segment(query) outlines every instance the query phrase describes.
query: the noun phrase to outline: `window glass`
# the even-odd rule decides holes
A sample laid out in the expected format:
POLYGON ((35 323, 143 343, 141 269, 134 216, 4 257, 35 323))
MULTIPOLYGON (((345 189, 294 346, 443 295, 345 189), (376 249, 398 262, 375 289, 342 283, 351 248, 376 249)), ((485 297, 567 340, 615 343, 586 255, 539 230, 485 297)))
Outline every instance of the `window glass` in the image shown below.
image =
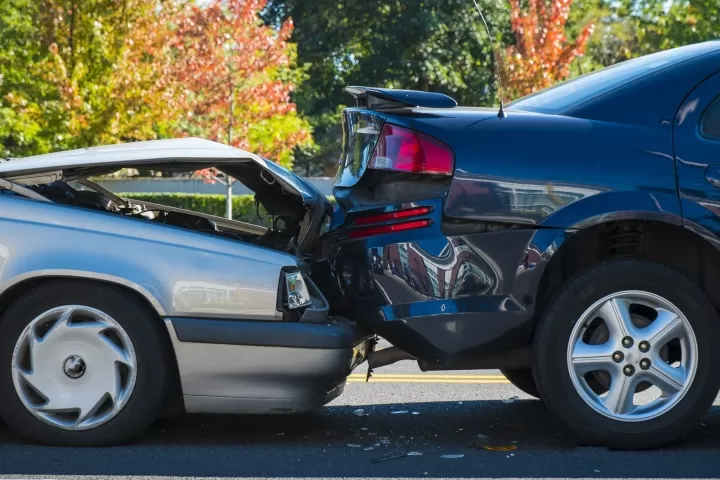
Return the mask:
POLYGON ((701 129, 702 133, 706 136, 713 137, 720 140, 720 98, 718 98, 706 112, 703 118, 701 129))
POLYGON ((559 113, 609 91, 627 84, 640 78, 717 49, 719 42, 707 42, 664 51, 626 61, 604 69, 589 73, 549 88, 516 100, 509 105, 509 110, 513 109, 552 114, 559 113))

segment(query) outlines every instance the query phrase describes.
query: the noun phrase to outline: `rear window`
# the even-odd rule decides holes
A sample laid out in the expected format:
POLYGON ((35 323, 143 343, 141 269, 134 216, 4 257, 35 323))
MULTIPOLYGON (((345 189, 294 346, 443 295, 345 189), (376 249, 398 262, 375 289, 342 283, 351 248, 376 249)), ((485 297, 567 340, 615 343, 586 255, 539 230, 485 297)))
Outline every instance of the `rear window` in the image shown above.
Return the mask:
POLYGON ((511 109, 552 114, 560 113, 600 95, 627 84, 645 76, 655 73, 706 53, 720 49, 720 42, 707 42, 664 51, 626 61, 601 70, 583 75, 541 91, 521 98, 511 103, 507 108, 511 109))

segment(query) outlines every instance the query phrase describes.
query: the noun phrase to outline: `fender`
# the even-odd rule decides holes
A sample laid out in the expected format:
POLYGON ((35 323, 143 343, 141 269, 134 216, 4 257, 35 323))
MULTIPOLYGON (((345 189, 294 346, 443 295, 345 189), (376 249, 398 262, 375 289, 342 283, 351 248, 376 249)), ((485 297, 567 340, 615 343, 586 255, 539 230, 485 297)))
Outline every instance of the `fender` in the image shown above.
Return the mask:
POLYGON ((720 232, 720 204, 709 200, 699 201, 687 198, 682 198, 681 203, 683 211, 683 227, 698 235, 714 246, 716 249, 720 250, 720 238, 716 232, 720 232))
POLYGON ((579 230, 612 221, 625 220, 640 220, 659 221, 678 226, 683 226, 683 217, 680 202, 676 192, 672 191, 667 192, 635 190, 637 191, 612 191, 600 193, 571 203, 545 218, 539 225, 544 228, 561 228, 573 230, 579 230))
POLYGON ((519 263, 511 295, 530 310, 534 310, 538 297, 541 282, 549 264, 556 253, 561 250, 566 241, 579 231, 605 223, 622 220, 642 220, 662 222, 679 227, 684 226, 678 198, 675 194, 641 191, 618 191, 601 193, 575 202, 548 216, 534 231, 519 263))
POLYGON ((153 223, 65 206, 19 199, 3 198, 1 203, 7 208, 0 220, 0 289, 4 290, 26 279, 54 272, 63 276, 87 276, 89 271, 95 275, 87 278, 104 279, 131 287, 146 296, 162 316, 192 316, 196 318, 224 318, 262 320, 276 320, 280 314, 277 309, 277 293, 281 267, 293 265, 297 260, 287 254, 247 244, 153 223), (250 278, 242 272, 254 272, 250 278))
POLYGON ((119 285, 134 291, 146 299, 160 317, 166 317, 166 310, 160 301, 160 295, 152 286, 146 285, 147 288, 129 280, 116 276, 89 271, 66 269, 45 269, 27 272, 12 278, 0 285, 0 298, 14 287, 24 282, 42 278, 65 278, 95 280, 119 285))

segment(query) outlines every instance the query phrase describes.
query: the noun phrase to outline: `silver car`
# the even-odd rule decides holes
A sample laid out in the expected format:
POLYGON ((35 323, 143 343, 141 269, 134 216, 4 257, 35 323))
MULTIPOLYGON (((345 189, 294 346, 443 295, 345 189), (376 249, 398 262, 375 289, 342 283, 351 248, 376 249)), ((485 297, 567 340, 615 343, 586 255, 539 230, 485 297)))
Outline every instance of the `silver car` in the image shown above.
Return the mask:
POLYGON ((371 333, 348 321, 329 317, 327 300, 311 280, 303 257, 310 251, 332 209, 328 200, 302 179, 255 154, 210 141, 190 138, 121 144, 0 161, 0 366, 0 416, 8 425, 31 440, 58 445, 95 445, 120 443, 140 433, 160 415, 178 412, 285 413, 306 411, 324 405, 342 392, 347 375, 365 359, 374 342, 371 333), (172 172, 187 172, 214 167, 234 177, 255 192, 255 198, 275 220, 273 229, 165 206, 122 199, 87 178, 128 168, 143 168, 172 172))

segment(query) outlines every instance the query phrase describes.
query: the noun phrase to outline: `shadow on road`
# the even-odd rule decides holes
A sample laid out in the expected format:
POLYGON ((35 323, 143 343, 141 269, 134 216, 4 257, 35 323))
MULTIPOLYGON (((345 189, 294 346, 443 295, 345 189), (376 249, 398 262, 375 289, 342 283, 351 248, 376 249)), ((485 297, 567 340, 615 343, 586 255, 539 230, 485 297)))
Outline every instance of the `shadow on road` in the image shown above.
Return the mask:
POLYGON ((352 412, 359 407, 331 407, 314 414, 299 416, 189 416, 159 422, 138 442, 120 447, 87 449, 40 447, 25 444, 4 427, 0 428, 0 474, 42 475, 148 475, 239 477, 256 476, 283 477, 572 477, 714 477, 720 471, 715 458, 720 448, 720 408, 714 408, 699 429, 690 439, 663 449, 643 452, 619 452, 601 448, 576 446, 567 433, 554 424, 540 401, 519 400, 511 403, 500 401, 445 402, 362 406, 369 416, 359 417, 352 412), (473 435, 486 434, 494 444, 517 447, 513 452, 479 450, 469 447, 473 435), (374 464, 374 459, 412 451, 423 454, 374 464), (463 454, 463 458, 443 459, 443 454, 463 454))

